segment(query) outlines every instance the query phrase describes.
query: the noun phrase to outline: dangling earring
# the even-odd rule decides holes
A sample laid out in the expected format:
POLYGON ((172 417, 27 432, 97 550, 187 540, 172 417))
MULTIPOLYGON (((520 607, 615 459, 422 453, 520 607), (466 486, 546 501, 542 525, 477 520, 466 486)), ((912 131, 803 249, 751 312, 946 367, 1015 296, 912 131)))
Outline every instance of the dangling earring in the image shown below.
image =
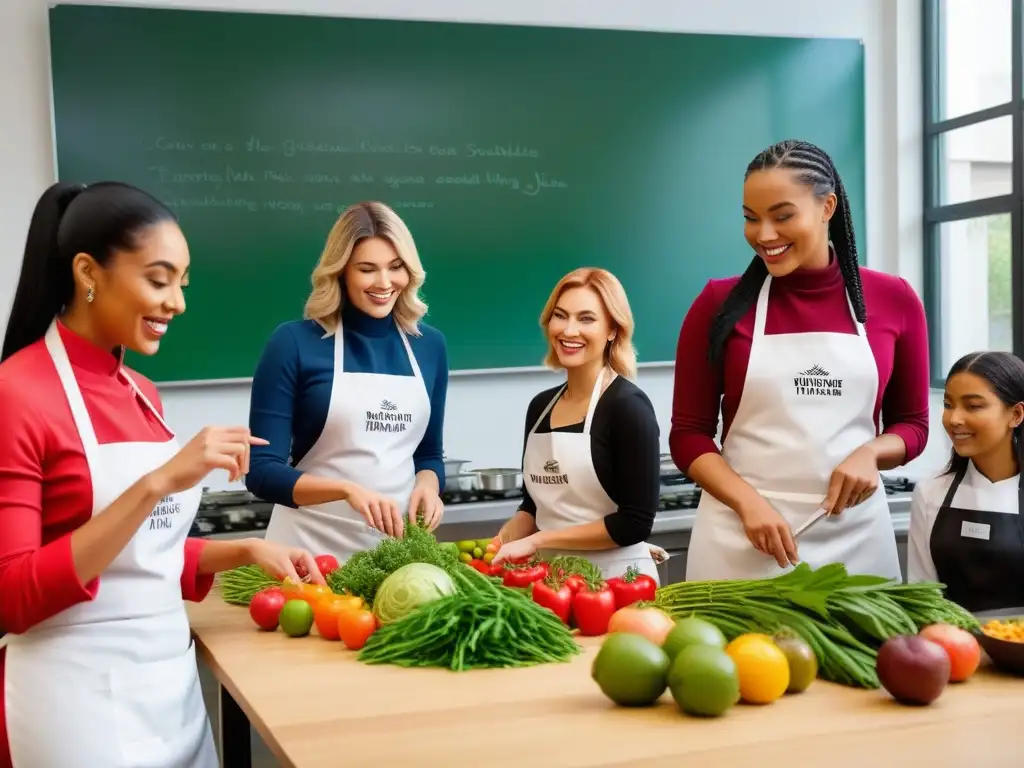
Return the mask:
POLYGON ((88 303, 92 303, 95 298, 95 292, 93 286, 88 286, 86 300, 88 303))

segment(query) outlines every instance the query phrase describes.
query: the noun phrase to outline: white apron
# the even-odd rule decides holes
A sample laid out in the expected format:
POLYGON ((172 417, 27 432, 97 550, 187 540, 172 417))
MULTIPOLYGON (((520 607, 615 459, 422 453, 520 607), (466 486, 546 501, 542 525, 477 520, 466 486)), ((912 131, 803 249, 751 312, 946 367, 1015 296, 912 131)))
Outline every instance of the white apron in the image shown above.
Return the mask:
MULTIPOLYGON (((180 589, 185 541, 201 500, 201 487, 163 498, 110 566, 102 573, 96 599, 74 605, 20 635, 8 635, 5 670, 5 710, 12 763, 19 768, 217 768, 218 760, 202 695, 189 624, 180 589)), ((44 338, 63 385, 89 465, 93 495, 93 515, 98 514, 147 473, 166 463, 178 450, 178 441, 99 444, 55 322, 44 338)), ((123 370, 122 374, 159 420, 159 414, 123 370)))
MULTIPOLYGON (((787 520, 794 531, 817 510, 826 496, 831 472, 855 449, 876 437, 873 413, 878 387, 877 366, 862 323, 857 322, 857 334, 824 332, 772 335, 764 334, 771 280, 767 277, 758 295, 749 362, 739 407, 723 444, 722 455, 731 468, 755 489, 787 520)), ((877 490, 868 500, 809 528, 797 542, 799 559, 814 567, 834 562, 843 562, 851 573, 901 578, 894 530, 881 481, 877 490)), ((774 558, 756 550, 746 536, 738 514, 703 490, 688 550, 686 580, 751 579, 770 577, 783 573, 774 558)))
MULTIPOLYGON (((340 323, 334 337, 334 371, 329 408, 324 428, 318 440, 296 466, 301 472, 337 480, 346 480, 394 499, 404 517, 415 483, 414 453, 425 433, 431 413, 431 406, 419 366, 405 334, 399 329, 414 376, 345 372, 343 335, 340 323)), ((303 548, 315 554, 331 554, 343 562, 356 553, 374 548, 386 535, 373 529, 345 500, 297 508, 275 504, 266 533, 266 540, 303 548)))
MULTIPOLYGON (((536 505, 536 524, 539 530, 558 530, 600 520, 617 510, 618 506, 608 495, 601 484, 594 468, 591 441, 591 426, 596 407, 601 396, 603 375, 599 375, 595 384, 582 433, 555 431, 539 434, 536 429, 558 400, 565 388, 560 388, 540 416, 528 435, 524 455, 523 483, 536 505)), ((601 569, 604 578, 620 577, 632 565, 658 582, 658 572, 647 543, 642 542, 630 546, 599 551, 545 551, 546 556, 564 554, 584 557, 601 569)))

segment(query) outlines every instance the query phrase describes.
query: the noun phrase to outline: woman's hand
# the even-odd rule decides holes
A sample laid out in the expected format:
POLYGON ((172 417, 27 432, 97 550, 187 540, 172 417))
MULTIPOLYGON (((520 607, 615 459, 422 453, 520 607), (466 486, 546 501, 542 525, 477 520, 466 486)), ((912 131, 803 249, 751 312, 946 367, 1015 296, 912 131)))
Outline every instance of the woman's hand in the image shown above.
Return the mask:
POLYGON ((775 558, 781 569, 798 563, 797 547, 788 522, 761 496, 755 504, 743 510, 739 515, 747 536, 751 543, 758 551, 775 558))
POLYGON ((327 584, 312 555, 304 549, 285 546, 259 539, 255 539, 251 541, 250 550, 252 563, 261 567, 271 576, 282 581, 287 578, 296 583, 308 580, 316 584, 327 584))
POLYGON ((356 512, 361 515, 369 526, 390 536, 400 539, 404 533, 404 521, 397 502, 390 498, 372 491, 354 483, 347 486, 345 499, 356 512))
POLYGON ((230 481, 234 482, 247 473, 249 468, 250 445, 269 445, 267 441, 252 435, 247 427, 206 427, 166 463, 153 472, 151 476, 156 482, 156 487, 161 496, 184 491, 195 486, 214 469, 222 469, 228 472, 230 481))
POLYGON ((521 560, 525 560, 533 556, 537 551, 537 546, 535 537, 532 535, 523 538, 508 542, 502 544, 492 561, 491 565, 498 565, 506 561, 515 562, 521 560))
POLYGON ((423 482, 416 484, 410 497, 408 511, 409 520, 410 524, 415 524, 417 519, 417 513, 421 511, 424 526, 431 531, 435 530, 441 522, 444 511, 444 505, 436 489, 432 484, 423 482))
POLYGON ((822 506, 831 515, 838 515, 846 509, 864 502, 874 494, 879 484, 879 472, 875 453, 869 446, 862 446, 853 452, 835 468, 830 478, 828 491, 822 506))

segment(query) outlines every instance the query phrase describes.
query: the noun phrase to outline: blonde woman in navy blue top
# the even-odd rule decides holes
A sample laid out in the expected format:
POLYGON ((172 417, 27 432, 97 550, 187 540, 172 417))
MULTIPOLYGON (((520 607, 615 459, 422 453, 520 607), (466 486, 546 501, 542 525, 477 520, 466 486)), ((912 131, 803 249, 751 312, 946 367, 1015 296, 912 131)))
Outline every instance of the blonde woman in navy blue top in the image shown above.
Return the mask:
POLYGON ((446 343, 442 333, 421 322, 427 308, 417 294, 425 276, 411 233, 396 213, 380 202, 366 202, 349 207, 334 225, 313 276, 313 289, 302 320, 282 324, 272 335, 253 378, 250 427, 270 443, 253 451, 246 486, 257 496, 275 504, 265 538, 271 541, 298 543, 316 553, 330 553, 343 560, 357 552, 372 548, 385 536, 399 536, 417 510, 431 529, 438 525, 443 514, 443 425, 448 375, 446 343))

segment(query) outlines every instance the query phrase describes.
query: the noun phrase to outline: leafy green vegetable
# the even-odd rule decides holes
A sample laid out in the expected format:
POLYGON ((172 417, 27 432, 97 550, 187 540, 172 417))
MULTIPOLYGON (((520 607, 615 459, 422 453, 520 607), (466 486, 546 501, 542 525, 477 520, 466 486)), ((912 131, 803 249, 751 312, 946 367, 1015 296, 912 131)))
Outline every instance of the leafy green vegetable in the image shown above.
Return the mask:
POLYGON ((229 604, 248 606, 255 594, 266 588, 274 586, 280 586, 282 582, 275 579, 258 566, 254 565, 247 565, 220 573, 217 579, 222 599, 229 604))
POLYGON ((416 562, 403 566, 387 577, 378 588, 373 605, 373 612, 382 624, 387 624, 402 618, 420 606, 448 595, 454 594, 456 590, 455 583, 447 572, 431 564, 416 562))
POLYGON ((787 630, 801 637, 816 653, 822 678, 846 685, 876 689, 880 685, 875 670, 877 650, 885 640, 899 634, 913 634, 928 624, 943 622, 965 629, 977 628, 978 622, 969 612, 943 597, 943 584, 928 582, 901 584, 878 576, 849 575, 842 564, 835 563, 813 569, 803 562, 791 572, 771 579, 681 582, 659 588, 655 604, 675 618, 698 616, 716 624, 729 639, 748 632, 772 633, 787 630))
POLYGON ((372 606, 378 590, 385 579, 401 567, 415 562, 426 563, 437 566, 451 575, 459 564, 457 557, 451 550, 440 545, 433 534, 420 525, 406 526, 403 538, 385 538, 374 549, 357 553, 351 557, 339 568, 328 575, 327 581, 332 591, 339 594, 345 592, 361 597, 372 606))
POLYGON ((457 671, 484 668, 529 666, 544 663, 568 661, 581 651, 569 629, 550 611, 536 603, 524 592, 503 587, 496 580, 464 565, 459 565, 453 576, 459 592, 423 605, 399 620, 382 626, 369 639, 357 658, 369 664, 392 664, 405 667, 442 667, 457 671))

